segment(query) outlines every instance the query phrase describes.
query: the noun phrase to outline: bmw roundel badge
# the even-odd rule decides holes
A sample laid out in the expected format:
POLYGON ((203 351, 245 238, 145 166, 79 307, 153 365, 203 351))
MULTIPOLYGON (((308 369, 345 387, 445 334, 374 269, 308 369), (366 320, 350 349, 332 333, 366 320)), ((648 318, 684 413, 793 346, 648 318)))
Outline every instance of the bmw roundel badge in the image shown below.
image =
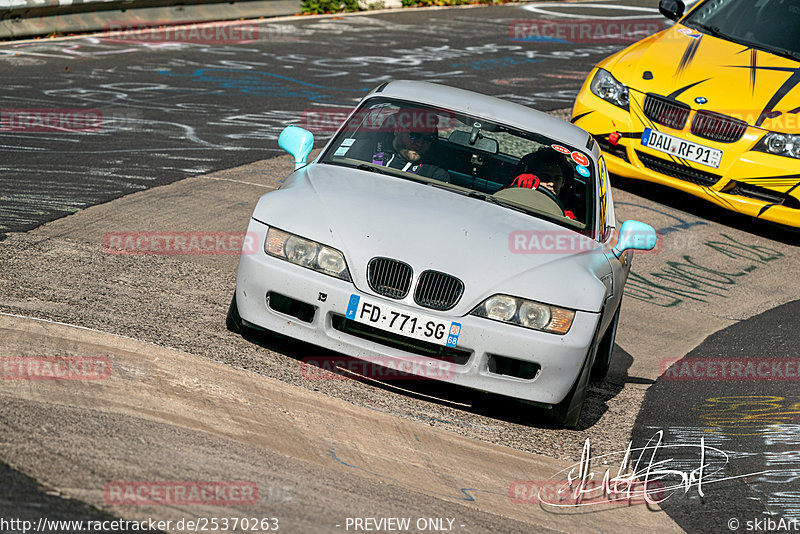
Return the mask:
POLYGON ((707 103, 708 101, 708 99, 704 97, 697 97, 695 100, 696 103, 702 105, 707 103))

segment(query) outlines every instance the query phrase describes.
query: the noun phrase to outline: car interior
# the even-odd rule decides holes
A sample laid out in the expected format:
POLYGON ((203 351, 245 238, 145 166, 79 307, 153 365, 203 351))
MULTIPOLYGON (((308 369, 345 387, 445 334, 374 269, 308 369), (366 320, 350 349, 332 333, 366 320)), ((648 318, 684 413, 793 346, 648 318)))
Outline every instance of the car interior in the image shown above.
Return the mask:
MULTIPOLYGON (((553 141, 543 136, 538 136, 483 121, 479 123, 472 117, 458 115, 451 112, 438 110, 438 135, 424 156, 424 163, 437 166, 448 171, 450 183, 467 191, 475 191, 552 217, 569 219, 569 226, 585 228, 591 219, 590 206, 587 201, 593 194, 589 171, 585 170, 586 177, 576 171, 575 162, 570 162, 571 176, 566 177, 564 188, 558 196, 536 181, 536 186, 520 187, 517 179, 523 171, 522 161, 525 156, 540 150, 548 150, 553 141)), ((377 139, 387 139, 386 120, 372 116, 360 119, 354 130, 339 135, 340 141, 335 141, 331 147, 340 150, 344 139, 349 139, 351 149, 332 153, 331 158, 342 163, 360 154, 354 162, 374 163, 364 154, 372 154, 377 139), (371 128, 363 127, 366 122, 371 122, 371 128)), ((397 112, 398 106, 383 106, 378 109, 385 117, 397 112)), ((559 155, 569 161, 570 155, 559 155)))

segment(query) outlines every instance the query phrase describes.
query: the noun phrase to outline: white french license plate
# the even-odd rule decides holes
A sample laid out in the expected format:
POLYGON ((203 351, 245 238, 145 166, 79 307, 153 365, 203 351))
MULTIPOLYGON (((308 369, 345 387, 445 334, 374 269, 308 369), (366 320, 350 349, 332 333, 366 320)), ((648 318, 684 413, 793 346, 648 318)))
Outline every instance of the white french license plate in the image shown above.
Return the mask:
POLYGON ((642 145, 671 155, 714 168, 719 168, 723 151, 708 147, 673 136, 656 131, 646 127, 643 133, 641 140, 642 145))
POLYGON ((429 342, 450 347, 456 347, 461 330, 461 324, 456 322, 444 321, 420 314, 400 310, 384 303, 366 300, 355 294, 351 294, 346 313, 346 317, 357 322, 369 325, 386 331, 429 342))

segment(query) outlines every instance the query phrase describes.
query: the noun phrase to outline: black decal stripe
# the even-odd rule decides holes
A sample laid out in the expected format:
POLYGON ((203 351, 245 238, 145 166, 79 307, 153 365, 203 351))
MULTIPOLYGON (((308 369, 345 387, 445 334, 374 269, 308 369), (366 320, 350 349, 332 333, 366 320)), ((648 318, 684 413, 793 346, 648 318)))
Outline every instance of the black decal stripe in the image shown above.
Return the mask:
POLYGON ((800 182, 798 182, 788 190, 785 194, 789 195, 790 194, 796 189, 799 187, 800 187, 800 182))
POLYGON ((712 78, 707 78, 709 79, 702 80, 685 86, 675 91, 666 97, 675 100, 684 92, 693 87, 710 80, 712 78))
POLYGON ((756 217, 760 217, 769 209, 775 206, 777 204, 772 203, 766 205, 761 208, 756 216, 756 217))
POLYGON ((572 118, 571 118, 570 122, 573 123, 577 122, 577 121, 586 116, 592 113, 594 113, 594 109, 590 111, 586 112, 578 115, 572 118))
POLYGON ((637 118, 646 126, 658 131, 657 125, 652 121, 644 114, 643 109, 635 100, 631 99, 630 98, 629 103, 631 113, 634 113, 637 118), (635 108, 633 105, 634 103, 637 104, 635 108))
POLYGON ((767 114, 774 110, 774 107, 791 91, 800 83, 800 68, 797 68, 789 78, 776 92, 768 102, 759 117, 755 125, 756 127, 760 127, 767 118, 767 114))
POLYGON ((677 75, 679 75, 690 65, 694 58, 696 54, 703 37, 702 35, 698 38, 693 40, 687 47, 682 57, 679 65, 677 71, 677 75))
MULTIPOLYGON (((779 204, 775 203, 771 203, 762 207, 757 215, 758 218, 769 209, 779 204)), ((785 194, 789 195, 796 189, 800 186, 800 182, 798 182, 788 190, 785 194)), ((798 177, 797 175, 788 177, 798 177)))
POLYGON ((792 175, 768 176, 758 176, 745 178, 741 178, 741 180, 785 180, 800 179, 800 174, 790 174, 792 175))
MULTIPOLYGON (((761 66, 757 66, 755 70, 761 70, 783 72, 790 72, 792 73, 797 71, 799 69, 796 67, 775 67, 761 66)), ((743 68, 750 69, 754 67, 748 65, 744 66, 740 65, 728 65, 727 68, 743 68)))
POLYGON ((736 209, 731 201, 724 197, 720 195, 720 192, 709 188, 712 186, 700 186, 704 188, 702 192, 706 193, 709 197, 713 197, 718 202, 722 203, 727 210, 736 211, 736 209))
POLYGON ((754 94, 755 90, 756 81, 756 77, 758 69, 757 58, 757 52, 756 48, 751 50, 750 65, 750 73, 751 89, 751 93, 754 94))
POLYGON ((705 192, 710 196, 715 198, 719 202, 723 204, 726 209, 733 211, 737 211, 737 207, 735 206, 733 202, 724 196, 724 192, 712 189, 710 188, 714 186, 708 186, 705 192))

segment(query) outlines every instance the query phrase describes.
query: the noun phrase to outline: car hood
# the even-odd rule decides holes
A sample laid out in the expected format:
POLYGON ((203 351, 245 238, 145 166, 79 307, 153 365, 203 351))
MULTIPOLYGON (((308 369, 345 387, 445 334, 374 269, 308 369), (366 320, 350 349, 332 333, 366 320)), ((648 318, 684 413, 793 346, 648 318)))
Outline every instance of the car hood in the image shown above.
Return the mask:
POLYGON ((791 133, 799 131, 797 109, 800 105, 800 62, 722 39, 677 24, 669 29, 644 39, 600 64, 621 82, 642 93, 654 93, 674 98, 696 109, 704 109, 738 117, 755 126, 769 130, 791 133), (705 105, 696 103, 697 98, 708 99, 705 105), (651 80, 644 79, 648 70, 653 75, 651 80))
MULTIPOLYGON (((311 164, 293 174, 282 189, 263 195, 252 217, 262 222, 334 247, 344 252, 354 285, 363 292, 372 293, 367 282, 367 262, 378 255, 399 260, 412 266, 415 277, 428 268, 459 277, 465 284, 464 296, 450 313, 465 314, 493 293, 504 293, 579 310, 598 312, 605 299, 610 268, 604 247, 595 241, 555 224, 512 210, 435 187, 385 175, 326 164, 311 164), (558 253, 544 253, 534 248, 532 254, 512 251, 514 232, 526 232, 525 237, 563 236, 573 238, 574 249, 558 253)), ((527 239, 524 249, 530 251, 531 240, 527 239)))

